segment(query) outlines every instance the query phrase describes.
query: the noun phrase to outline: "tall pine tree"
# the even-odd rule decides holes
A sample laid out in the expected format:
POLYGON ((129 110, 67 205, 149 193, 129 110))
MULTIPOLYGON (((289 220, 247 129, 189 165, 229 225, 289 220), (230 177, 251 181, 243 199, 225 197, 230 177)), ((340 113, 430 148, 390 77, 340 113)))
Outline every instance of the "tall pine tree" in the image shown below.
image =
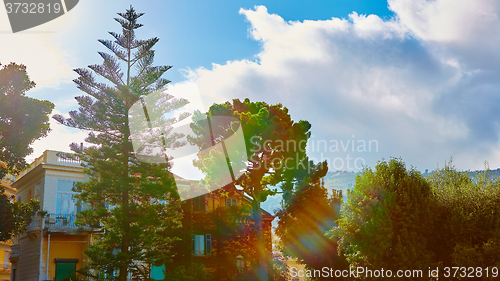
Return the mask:
MULTIPOLYGON (((175 238, 170 235, 172 229, 180 225, 179 201, 175 186, 175 182, 169 171, 169 162, 157 164, 140 162, 132 146, 129 114, 129 110, 134 103, 143 101, 144 97, 152 93, 158 94, 170 81, 161 77, 172 66, 153 66, 154 52, 152 48, 160 39, 138 40, 134 32, 143 25, 136 22, 142 15, 131 7, 124 13, 118 13, 119 17, 114 19, 122 26, 122 34, 109 32, 115 40, 99 40, 111 53, 98 52, 104 63, 74 70, 81 76, 73 82, 86 94, 76 98, 80 107, 78 111, 70 111, 70 119, 59 115, 53 116, 56 120, 67 126, 90 131, 86 141, 93 145, 84 148, 74 143, 70 146, 81 160, 89 177, 88 181, 78 184, 76 190, 82 193, 78 197, 90 207, 78 215, 80 223, 88 225, 101 225, 104 232, 85 253, 89 256, 88 272, 101 277, 106 273, 106 280, 126 280, 129 274, 135 279, 142 280, 149 275, 149 264, 162 265, 170 258, 169 249, 175 238), (118 272, 118 277, 113 276, 118 272)), ((171 95, 161 92, 161 101, 154 110, 173 111, 187 104, 187 99, 174 99, 171 95)), ((166 124, 173 124, 181 118, 165 120, 166 124)), ((172 143, 176 140, 175 136, 169 139, 172 143)))

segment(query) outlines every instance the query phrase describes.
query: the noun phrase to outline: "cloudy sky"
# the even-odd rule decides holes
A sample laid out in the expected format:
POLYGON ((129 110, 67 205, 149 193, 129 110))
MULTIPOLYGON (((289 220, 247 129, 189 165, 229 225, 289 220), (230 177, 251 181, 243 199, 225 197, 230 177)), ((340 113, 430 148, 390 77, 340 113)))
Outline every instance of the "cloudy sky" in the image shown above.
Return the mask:
MULTIPOLYGON (((139 21, 144 24, 138 33, 138 38, 160 37, 160 42, 156 46, 156 65, 174 65, 164 77, 172 81, 168 91, 189 98, 199 108, 206 108, 214 102, 222 102, 236 98, 282 104, 288 108, 294 120, 308 120, 312 125, 312 139, 309 148, 310 155, 318 160, 328 159, 332 170, 357 170, 363 165, 374 166, 379 159, 397 156, 420 171, 435 169, 453 156, 455 166, 461 169, 483 169, 485 159, 493 169, 500 168, 500 110, 500 2, 492 0, 410 0, 250 1, 109 1, 83 0, 66 15, 40 26, 13 35, 4 7, 0 7, 0 64, 12 62, 26 65, 31 78, 38 86, 27 95, 56 103, 54 113, 67 113, 78 108, 74 97, 82 94, 71 81, 78 76, 71 70, 100 62, 97 52, 106 50, 96 39, 111 39, 108 31, 120 32, 120 27, 112 18, 132 4, 136 10, 146 14, 139 21)), ((34 143, 35 152, 27 158, 34 159, 47 149, 69 151, 70 142, 81 142, 87 133, 66 128, 53 121, 49 136, 34 143)))

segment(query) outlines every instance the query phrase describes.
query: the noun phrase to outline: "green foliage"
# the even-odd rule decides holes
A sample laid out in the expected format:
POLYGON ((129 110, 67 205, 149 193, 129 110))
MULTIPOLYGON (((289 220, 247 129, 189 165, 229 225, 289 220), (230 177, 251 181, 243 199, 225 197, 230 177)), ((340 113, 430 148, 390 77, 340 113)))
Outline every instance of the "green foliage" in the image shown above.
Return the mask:
MULTIPOLYGON (((273 187, 286 181, 287 174, 296 169, 297 163, 302 162, 305 155, 305 147, 310 134, 309 130, 311 126, 307 121, 293 122, 287 108, 280 104, 270 105, 264 102, 252 102, 248 99, 241 101, 235 98, 233 101, 222 104, 215 104, 211 106, 207 114, 209 118, 213 116, 227 116, 234 117, 241 124, 246 144, 246 154, 231 151, 231 166, 244 168, 242 176, 234 183, 241 187, 244 193, 251 198, 253 218, 255 222, 255 231, 257 238, 257 247, 259 254, 258 277, 262 280, 266 279, 267 273, 263 270, 269 267, 267 263, 269 259, 265 249, 263 228, 262 227, 263 220, 260 205, 266 200, 268 196, 276 194, 277 189, 273 187)), ((191 127, 197 136, 188 140, 202 149, 208 149, 198 154, 199 160, 195 164, 205 175, 205 181, 209 186, 216 185, 220 177, 219 165, 214 165, 216 151, 209 149, 212 145, 212 141, 218 142, 230 136, 237 129, 234 122, 228 122, 224 124, 217 124, 213 139, 205 137, 210 135, 208 126, 198 120, 203 120, 204 116, 200 113, 195 113, 191 127)))
MULTIPOLYGON (((284 173, 295 168, 297 162, 304 158, 306 142, 310 135, 310 124, 306 121, 293 122, 287 108, 280 105, 269 105, 263 102, 251 102, 248 98, 242 102, 236 98, 233 103, 215 104, 210 107, 208 116, 230 116, 236 118, 241 124, 246 144, 246 155, 241 154, 231 158, 231 162, 250 162, 242 177, 238 180, 237 184, 244 188, 244 192, 260 203, 266 200, 267 196, 275 194, 274 190, 269 188, 276 185, 282 181, 284 173), (288 163, 284 163, 287 158, 291 159, 288 163), (285 145, 288 141, 292 145, 285 145)), ((204 123, 197 121, 204 119, 198 111, 193 118, 194 122, 191 126, 197 137, 189 140, 201 148, 207 148, 212 146, 212 139, 205 137, 210 135, 204 123)), ((206 175, 205 181, 216 181, 219 174, 214 168, 211 152, 200 154, 200 160, 195 163, 206 175)), ((217 142, 230 136, 237 129, 233 123, 217 124, 219 128, 214 129, 215 133, 214 139, 217 142)), ((237 167, 241 167, 241 163, 235 163, 237 167)))
MULTIPOLYGON (((142 15, 131 7, 124 13, 118 13, 120 17, 115 19, 122 27, 122 34, 110 32, 115 40, 99 40, 112 54, 98 52, 103 59, 102 65, 90 65, 89 69, 75 69, 80 78, 74 80, 77 87, 87 94, 76 98, 80 107, 79 111, 71 111, 69 120, 59 115, 53 117, 64 125, 90 131, 86 141, 93 145, 85 148, 72 143, 72 149, 82 162, 89 179, 85 182, 77 184, 78 197, 89 207, 78 215, 80 224, 101 227, 103 231, 102 235, 97 235, 91 247, 85 252, 90 259, 84 272, 98 274, 100 278, 107 273, 107 280, 126 280, 128 273, 132 275, 134 280, 142 280, 149 275, 149 264, 160 265, 167 263, 171 258, 170 247, 176 239, 171 230, 180 226, 180 204, 174 180, 169 170, 169 164, 153 164, 141 162, 133 149, 128 115, 130 107, 141 98, 162 89, 169 81, 161 77, 171 66, 153 66, 154 52, 152 48, 160 39, 139 40, 135 36, 135 30, 143 25, 136 22, 142 15), (112 275, 116 270, 120 270, 118 278, 112 275)), ((162 93, 163 109, 175 110, 186 104, 186 100, 176 100, 166 93, 162 93)), ((178 120, 173 118, 164 122, 172 124, 178 120)), ((175 135, 169 140, 176 141, 175 135)))
POLYGON ((55 105, 47 101, 41 101, 30 97, 24 96, 26 92, 35 87, 35 83, 30 80, 24 65, 18 65, 13 63, 3 66, 0 70, 0 175, 0 179, 8 173, 16 174, 25 169, 27 165, 24 158, 34 150, 29 146, 36 140, 46 136, 49 131, 49 121, 48 116, 55 105))
POLYGON ((31 223, 32 217, 38 211, 39 207, 39 201, 32 200, 28 203, 14 202, 12 203, 13 198, 10 198, 4 194, 4 188, 0 185, 0 241, 4 241, 9 240, 14 236, 19 235, 26 231, 27 226, 31 223))
POLYGON ((461 172, 456 170, 451 161, 445 167, 430 174, 427 180, 431 183, 434 196, 434 212, 436 220, 435 233, 435 243, 434 248, 440 261, 446 266, 499 266, 500 246, 498 242, 500 237, 500 178, 491 175, 488 168, 483 172, 477 172, 473 175, 469 172, 461 172))
MULTIPOLYGON (((211 269, 212 280, 229 281, 233 281, 237 270, 237 261, 236 257, 241 256, 247 265, 255 265, 258 259, 258 254, 256 246, 256 236, 252 225, 248 223, 251 218, 251 210, 248 205, 242 204, 235 206, 231 206, 221 207, 208 212, 191 212, 191 200, 187 200, 183 207, 184 216, 182 220, 182 229, 176 229, 176 236, 180 238, 180 241, 175 242, 171 253, 175 256, 171 264, 167 264, 167 272, 175 272, 184 268, 188 274, 192 273, 190 265, 193 260, 211 269), (192 234, 212 234, 212 255, 209 257, 194 257, 191 255, 192 247, 192 234)), ((229 194, 233 197, 237 197, 234 186, 229 186, 205 195, 209 197, 209 201, 215 200, 223 204, 225 203, 225 194, 229 194)))
POLYGON ((351 267, 362 266, 395 270, 416 269, 425 269, 429 266, 452 267, 491 268, 500 266, 500 183, 500 179, 487 169, 483 172, 461 172, 456 170, 451 161, 444 168, 436 170, 425 179, 414 169, 407 170, 400 159, 392 159, 387 162, 379 162, 374 171, 366 169, 357 177, 354 189, 350 192, 337 228, 333 228, 330 233, 339 240, 339 250, 346 255, 351 267))
POLYGON ((431 198, 432 194, 430 186, 418 171, 412 168, 408 170, 402 160, 393 158, 388 161, 382 161, 377 164, 374 170, 367 168, 356 178, 356 184, 353 190, 348 195, 347 203, 343 206, 341 217, 338 221, 338 227, 332 229, 331 233, 339 240, 339 252, 345 255, 351 267, 364 266, 376 269, 384 268, 393 270, 424 269, 433 264, 433 254, 430 248, 430 235, 432 228, 431 198))
POLYGON ((271 271, 271 276, 270 280, 277 281, 288 281, 290 276, 290 273, 289 268, 286 264, 286 263, 281 260, 274 260, 272 264, 271 271))
POLYGON ((180 266, 176 268, 167 274, 166 275, 164 281, 206 281, 213 280, 210 273, 208 273, 202 264, 194 263, 191 275, 190 272, 185 266, 180 266))
POLYGON ((343 257, 337 255, 337 241, 328 238, 325 234, 336 225, 335 221, 340 218, 339 210, 342 200, 340 192, 334 193, 336 196, 328 197, 328 191, 324 186, 322 179, 328 168, 325 162, 315 166, 316 169, 312 169, 311 173, 303 175, 308 179, 297 180, 302 182, 303 186, 296 186, 297 191, 293 193, 285 206, 276 214, 279 218, 276 234, 280 239, 280 249, 285 256, 296 258, 307 267, 313 269, 325 267, 337 269, 343 269, 347 268, 347 263, 343 257))

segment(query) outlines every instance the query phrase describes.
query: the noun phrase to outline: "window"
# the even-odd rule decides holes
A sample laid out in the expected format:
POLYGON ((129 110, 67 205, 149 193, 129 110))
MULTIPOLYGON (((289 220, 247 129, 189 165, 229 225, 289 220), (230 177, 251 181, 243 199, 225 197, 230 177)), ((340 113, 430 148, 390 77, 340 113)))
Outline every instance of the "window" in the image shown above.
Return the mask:
POLYGON ((4 254, 3 268, 4 270, 8 270, 9 268, 9 263, 10 253, 9 251, 5 251, 4 254))
POLYGON ((204 235, 193 235, 193 240, 192 245, 193 243, 193 255, 198 256, 212 255, 212 248, 211 234, 206 234, 204 235))
POLYGON ((237 199, 235 198, 226 198, 226 206, 237 206, 237 199))
POLYGON ((237 263, 236 263, 238 271, 243 271, 243 270, 245 266, 244 257, 240 255, 236 257, 237 263))
POLYGON ((78 259, 59 259, 55 258, 56 267, 55 280, 62 280, 73 276, 76 275, 76 264, 78 263, 78 259))
POLYGON ((35 187, 35 200, 38 200, 40 202, 41 186, 42 186, 41 182, 40 182, 36 184, 35 187))
POLYGON ((154 280, 163 280, 164 278, 164 272, 165 266, 153 266, 155 265, 151 266, 150 278, 154 280))
POLYGON ((205 196, 206 195, 201 195, 203 196, 200 196, 193 198, 193 211, 196 212, 204 212, 206 211, 205 196))
POLYGON ((78 193, 72 191, 72 190, 76 183, 76 181, 58 180, 57 185, 56 208, 56 215, 69 215, 77 213, 81 211, 81 206, 76 206, 76 198, 73 196, 78 193))

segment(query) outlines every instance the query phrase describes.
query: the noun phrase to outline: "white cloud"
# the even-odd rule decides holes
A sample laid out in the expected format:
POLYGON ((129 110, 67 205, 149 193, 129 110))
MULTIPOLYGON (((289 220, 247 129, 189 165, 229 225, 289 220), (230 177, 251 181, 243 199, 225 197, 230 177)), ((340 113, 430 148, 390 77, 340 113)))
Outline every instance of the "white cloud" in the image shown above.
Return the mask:
MULTIPOLYGON (((287 22, 278 15, 268 13, 266 7, 258 6, 251 10, 240 10, 250 24, 249 35, 263 45, 257 61, 229 61, 224 65, 214 64, 211 70, 202 68, 190 71, 190 77, 197 80, 200 92, 205 99, 220 102, 236 98, 285 104, 295 120, 305 119, 312 122, 315 139, 338 140, 359 139, 379 141, 379 152, 363 153, 351 153, 350 157, 363 157, 371 167, 383 157, 398 156, 422 169, 431 169, 451 156, 471 160, 460 164, 464 168, 482 168, 484 159, 488 159, 492 167, 500 167, 500 159, 490 159, 498 141, 498 128, 495 121, 480 122, 485 118, 495 118, 492 110, 500 105, 500 100, 495 95, 498 84, 491 74, 491 64, 473 62, 479 56, 498 57, 498 51, 493 48, 500 36, 496 5, 491 1, 417 1, 393 0, 388 3, 397 16, 387 22, 374 15, 350 14, 348 20, 335 18, 322 21, 287 22), (479 55, 474 48, 480 45, 484 53, 479 55)), ((347 157, 346 152, 328 157, 347 157)))
POLYGON ((469 64, 473 67, 480 68, 495 66, 500 62, 498 47, 500 43, 500 21, 499 16, 500 2, 495 0, 437 0, 433 1, 419 0, 388 0, 389 8, 395 12, 402 23, 411 31, 413 35, 441 50, 444 55, 457 55, 465 63, 469 64))
POLYGON ((75 18, 64 16, 28 30, 17 33, 11 33, 10 25, 4 5, 0 6, 0 25, 2 28, 0 31, 0 37, 2 44, 0 44, 0 62, 4 65, 13 62, 26 65, 28 74, 33 82, 34 80, 37 85, 37 90, 43 88, 57 87, 60 83, 69 81, 75 77, 69 62, 71 60, 69 54, 63 52, 59 45, 55 44, 58 40, 54 40, 60 36, 56 31, 66 30, 71 24, 74 24, 75 18))
MULTIPOLYGON (((498 120, 500 120, 499 69, 500 23, 498 18, 500 3, 487 0, 466 1, 462 0, 389 0, 389 6, 397 15, 392 19, 384 21, 376 15, 359 15, 354 12, 346 19, 286 21, 278 15, 270 14, 264 6, 258 6, 251 10, 240 10, 250 24, 249 35, 263 46, 255 61, 235 60, 205 68, 186 71, 189 81, 170 85, 169 93, 186 97, 192 102, 186 109, 205 109, 215 102, 219 103, 236 98, 267 102, 271 104, 281 103, 289 108, 294 120, 307 120, 311 122, 314 139, 327 141, 374 140, 378 142, 378 150, 367 152, 347 151, 336 153, 318 151, 312 157, 333 159, 362 158, 370 167, 383 157, 400 156, 409 164, 415 165, 422 170, 435 168, 437 163, 442 164, 453 155, 458 168, 483 169, 483 160, 488 160, 492 169, 500 166, 500 137, 498 120)), ((51 121, 53 131, 49 137, 35 143, 35 157, 47 149, 69 150, 69 143, 82 141, 86 133, 73 131, 51 121)), ((181 170, 191 165, 187 159, 174 167, 181 170)), ((37 70, 38 75, 53 75, 37 70)), ((66 77, 60 73, 53 77, 66 77)), ((37 81, 28 67, 33 80, 37 81)))
MULTIPOLYGON (((67 152, 71 152, 70 147, 69 147, 71 143, 79 143, 84 142, 84 139, 88 136, 88 132, 67 127, 62 125, 52 118, 50 118, 50 125, 51 131, 47 137, 37 140, 36 140, 32 146, 34 150, 34 152, 26 157, 27 162, 29 163, 41 155, 42 155, 45 150, 53 150, 67 152)), ((59 111, 54 109, 50 115, 61 114, 59 111)), ((67 114, 62 114, 66 117, 70 116, 67 114)))

